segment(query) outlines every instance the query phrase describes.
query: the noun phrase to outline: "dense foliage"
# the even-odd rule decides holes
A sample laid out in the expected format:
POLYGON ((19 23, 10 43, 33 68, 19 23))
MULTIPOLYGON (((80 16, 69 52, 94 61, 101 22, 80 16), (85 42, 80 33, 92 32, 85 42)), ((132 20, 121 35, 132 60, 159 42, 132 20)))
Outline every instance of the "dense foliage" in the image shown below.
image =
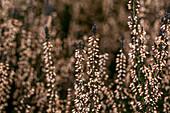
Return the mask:
POLYGON ((170 110, 170 94, 169 83, 170 79, 169 74, 170 57, 168 45, 169 45, 170 7, 166 0, 111 0, 43 0, 15 0, 1 0, 0 3, 0 113, 58 113, 62 112, 69 113, 71 112, 76 113, 129 113, 141 113, 161 113, 163 112, 168 113, 170 110))

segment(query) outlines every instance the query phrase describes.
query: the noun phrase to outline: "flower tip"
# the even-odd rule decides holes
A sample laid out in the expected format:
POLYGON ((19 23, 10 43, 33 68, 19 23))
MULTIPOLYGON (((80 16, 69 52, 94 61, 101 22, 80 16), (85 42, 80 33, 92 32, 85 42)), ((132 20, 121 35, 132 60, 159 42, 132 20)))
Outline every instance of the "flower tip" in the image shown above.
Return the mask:
POLYGON ((47 26, 44 27, 44 28, 46 40, 48 41, 49 37, 49 30, 47 26))
POLYGON ((92 27, 92 31, 94 36, 96 36, 97 30, 97 24, 95 23, 92 27))

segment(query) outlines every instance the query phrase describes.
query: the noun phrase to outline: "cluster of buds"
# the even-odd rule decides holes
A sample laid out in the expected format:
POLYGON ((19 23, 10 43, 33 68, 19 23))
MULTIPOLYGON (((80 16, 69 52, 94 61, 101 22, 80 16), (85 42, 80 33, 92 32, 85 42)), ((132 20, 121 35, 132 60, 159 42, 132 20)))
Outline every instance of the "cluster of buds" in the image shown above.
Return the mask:
POLYGON ((101 108, 99 96, 99 92, 101 89, 101 87, 99 81, 100 73, 98 68, 100 67, 98 66, 99 60, 99 54, 98 56, 99 48, 99 38, 100 37, 96 36, 96 31, 97 29, 95 24, 92 28, 92 30, 94 34, 93 36, 89 37, 88 44, 88 54, 87 69, 88 67, 87 72, 88 77, 89 75, 89 80, 87 84, 87 85, 89 89, 88 96, 89 94, 89 100, 88 104, 91 112, 99 112, 100 106, 101 108))
POLYGON ((67 96, 66 108, 66 112, 64 113, 69 113, 71 110, 71 103, 72 105, 71 101, 72 99, 71 90, 72 92, 71 88, 68 88, 67 93, 68 91, 67 96))
POLYGON ((107 75, 106 70, 106 62, 108 59, 108 53, 104 53, 106 54, 99 55, 99 69, 100 75, 98 79, 99 79, 100 87, 101 85, 101 90, 99 90, 100 101, 101 105, 101 111, 102 113, 107 112, 108 112, 107 109, 107 108, 111 108, 112 112, 114 108, 113 107, 114 100, 112 99, 114 99, 114 95, 112 90, 111 89, 113 85, 113 83, 110 84, 108 88, 106 85, 106 81, 107 82, 109 76, 107 75))
POLYGON ((155 61, 154 66, 156 73, 159 74, 162 70, 164 66, 165 68, 166 62, 167 64, 166 58, 168 55, 168 35, 170 23, 169 18, 170 14, 168 13, 164 16, 166 17, 162 17, 162 26, 160 27, 159 36, 157 37, 155 43, 154 41, 154 46, 152 46, 152 50, 154 51, 155 55, 153 55, 153 60, 155 61))
MULTIPOLYGON (((169 94, 170 90, 170 84, 169 86, 170 80, 170 75, 169 77, 170 73, 170 53, 169 55, 170 48, 168 47, 168 57, 164 60, 167 60, 166 66, 167 67, 163 68, 163 72, 162 77, 161 85, 164 90, 163 93, 164 98, 165 96, 164 101, 163 108, 164 106, 163 111, 163 112, 170 111, 170 98, 169 94)), ((168 40, 168 45, 169 47, 170 41, 170 40, 168 40)), ((169 37, 169 33, 170 33, 168 30, 168 35, 169 37)))
POLYGON ((98 46, 99 40, 98 35, 96 35, 96 31, 97 29, 95 24, 92 28, 93 34, 93 36, 89 37, 88 42, 87 54, 85 49, 85 47, 84 49, 85 44, 79 43, 80 44, 75 44, 76 48, 75 53, 76 64, 75 62, 76 80, 76 82, 74 86, 75 91, 74 96, 75 94, 75 101, 74 99, 75 107, 73 110, 73 112, 99 112, 99 111, 102 106, 102 111, 105 112, 106 108, 106 106, 112 108, 114 108, 113 104, 114 94, 111 90, 111 85, 108 89, 105 85, 105 81, 107 81, 108 77, 108 76, 106 73, 106 61, 108 58, 108 54, 106 53, 102 55, 99 55, 99 44, 98 46), (87 83, 85 79, 86 77, 83 75, 87 75, 87 83), (84 70, 88 70, 87 71, 85 74, 84 70), (88 57, 85 56, 88 55, 88 57))
POLYGON ((11 71, 10 73, 9 66, 8 64, 0 63, 0 111, 2 112, 4 111, 6 106, 8 106, 7 100, 10 98, 9 93, 10 95, 11 86, 10 86, 12 82, 12 77, 14 73, 11 71))
POLYGON ((125 88, 125 84, 126 68, 126 57, 123 52, 123 41, 122 39, 121 46, 121 47, 119 51, 119 54, 117 54, 116 63, 117 63, 116 67, 116 71, 118 71, 118 74, 116 78, 115 83, 117 84, 116 86, 116 90, 114 91, 115 95, 115 99, 118 100, 116 104, 115 102, 117 108, 117 112, 126 112, 125 103, 122 101, 127 98, 126 94, 124 92, 125 88))
MULTIPOLYGON (((166 18, 162 18, 163 25, 161 27, 160 31, 159 36, 154 44, 154 46, 152 47, 155 54, 153 58, 155 62, 154 64, 147 67, 144 65, 144 59, 146 58, 146 54, 148 54, 149 53, 145 50, 146 46, 144 45, 145 35, 146 34, 139 22, 138 17, 139 10, 140 4, 139 0, 130 0, 128 6, 128 7, 131 12, 131 16, 129 16, 130 22, 128 22, 129 27, 131 30, 131 36, 132 40, 130 44, 129 43, 130 49, 130 53, 129 53, 131 65, 131 74, 132 82, 130 85, 131 89, 134 94, 134 106, 138 106, 137 109, 139 111, 144 111, 155 112, 157 107, 156 103, 157 103, 162 94, 162 93, 159 89, 160 85, 162 68, 166 65, 166 61, 165 59, 168 53, 168 38, 167 33, 169 25, 169 17, 167 13, 165 17, 166 18)), ((135 108, 137 107, 132 107, 135 108)))
POLYGON ((47 81, 47 86, 48 90, 47 91, 47 97, 48 101, 47 106, 48 106, 47 111, 49 113, 53 113, 58 111, 57 105, 58 103, 58 98, 59 98, 56 89, 55 91, 56 87, 56 79, 55 66, 54 68, 51 54, 51 50, 53 46, 49 40, 49 32, 48 27, 45 27, 46 41, 43 45, 44 55, 45 68, 47 81))
POLYGON ((77 45, 75 42, 75 48, 76 46, 75 53, 75 60, 76 58, 75 66, 75 70, 76 74, 75 75, 76 79, 76 83, 74 84, 74 88, 75 92, 74 93, 75 97, 74 101, 75 105, 75 109, 74 107, 73 111, 75 113, 87 112, 88 111, 87 106, 88 97, 87 96, 85 93, 85 82, 84 78, 85 74, 84 72, 85 66, 84 68, 85 61, 85 57, 84 55, 86 54, 86 50, 84 49, 85 45, 84 43, 79 42, 77 45))
POLYGON ((110 84, 108 89, 105 83, 108 79, 108 75, 106 73, 106 60, 108 60, 108 54, 106 53, 102 55, 99 55, 99 39, 97 34, 96 36, 96 31, 97 29, 95 24, 92 28, 93 34, 93 36, 89 37, 88 42, 87 54, 84 46, 86 45, 81 43, 75 44, 76 47, 75 52, 75 57, 76 61, 75 65, 76 77, 76 82, 74 86, 75 91, 74 96, 75 94, 75 101, 74 99, 75 107, 75 108, 71 111, 80 113, 81 112, 107 112, 107 108, 112 108, 108 111, 110 112, 114 112, 118 110, 115 108, 114 95, 113 91, 111 89, 113 85, 113 83, 110 84), (85 75, 87 75, 87 81, 86 83, 85 75), (84 70, 88 70, 85 74, 84 70), (87 59, 86 55, 88 55, 87 59))
POLYGON ((142 71, 144 67, 144 59, 146 58, 146 54, 148 54, 149 53, 145 50, 146 46, 144 44, 145 36, 146 32, 144 31, 142 26, 140 24, 138 19, 138 15, 140 6, 140 4, 139 0, 129 0, 128 7, 128 8, 131 12, 131 16, 127 17, 131 20, 128 23, 129 27, 131 30, 131 42, 129 45, 130 49, 130 53, 129 53, 131 69, 130 68, 131 74, 132 82, 130 85, 131 90, 134 95, 134 104, 138 106, 139 111, 141 111, 142 110, 145 103, 141 100, 143 100, 143 89, 144 91, 143 83, 145 80, 145 76, 144 78, 145 73, 142 71))
MULTIPOLYGON (((150 66, 148 69, 145 65, 144 70, 145 74, 146 72, 145 76, 146 82, 145 81, 144 92, 144 97, 145 103, 147 106, 151 106, 152 107, 148 108, 148 110, 154 112, 152 111, 156 111, 157 106, 156 103, 157 103, 159 98, 161 97, 162 93, 159 89, 160 85, 160 83, 156 76, 155 75, 155 71, 154 71, 155 69, 150 66)), ((160 76, 159 79, 161 79, 160 76)))
POLYGON ((137 14, 140 12, 138 11, 140 6, 139 1, 140 0, 130 0, 128 4, 129 9, 131 12, 131 16, 127 17, 131 20, 128 23, 129 27, 131 30, 131 44, 130 42, 129 46, 131 49, 130 54, 129 54, 131 59, 133 59, 131 62, 131 65, 134 65, 136 68, 138 64, 143 63, 144 59, 145 57, 146 59, 146 54, 147 54, 149 53, 145 50, 146 46, 144 45, 145 37, 146 32, 144 31, 142 26, 140 25, 137 14), (134 59, 137 59, 137 61, 135 60, 134 59))
POLYGON ((113 85, 113 83, 111 83, 108 88, 106 85, 102 86, 101 90, 103 90, 99 92, 101 103, 101 112, 104 113, 106 112, 117 112, 117 108, 115 104, 114 95, 114 94, 111 88, 113 85), (108 110, 107 108, 110 108, 109 111, 108 110))
POLYGON ((104 81, 107 81, 108 77, 108 75, 106 73, 106 62, 108 59, 108 53, 106 53, 102 55, 99 55, 99 67, 100 71, 99 69, 100 73, 100 78, 98 79, 102 79, 100 81, 102 82, 100 83, 102 87, 104 85, 104 81))
POLYGON ((155 54, 153 57, 154 63, 148 68, 145 67, 146 73, 145 71, 146 75, 145 76, 147 81, 146 88, 145 86, 146 91, 145 93, 147 94, 144 99, 145 99, 146 102, 152 106, 153 106, 153 109, 149 109, 149 111, 156 111, 157 106, 156 104, 163 93, 163 92, 160 91, 161 84, 162 78, 161 74, 163 69, 166 65, 167 63, 167 59, 166 59, 168 55, 168 39, 169 23, 169 19, 168 14, 169 16, 168 12, 162 19, 162 24, 160 28, 159 35, 156 39, 155 43, 154 41, 154 46, 152 46, 152 49, 155 54), (149 91, 149 95, 148 93, 149 91))

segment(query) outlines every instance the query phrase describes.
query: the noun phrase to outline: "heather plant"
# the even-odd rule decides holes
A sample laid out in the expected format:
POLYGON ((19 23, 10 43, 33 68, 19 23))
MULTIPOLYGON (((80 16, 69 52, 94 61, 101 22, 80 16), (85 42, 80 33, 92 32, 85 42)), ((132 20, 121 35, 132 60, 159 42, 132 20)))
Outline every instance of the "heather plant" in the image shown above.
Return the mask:
POLYGON ((74 91, 75 97, 74 101, 75 105, 75 110, 74 108, 73 112, 77 112, 79 113, 84 112, 88 112, 88 108, 87 104, 88 100, 88 96, 85 91, 86 91, 85 80, 84 75, 85 77, 85 71, 84 73, 85 67, 83 64, 85 63, 84 53, 85 55, 86 53, 86 52, 84 48, 85 45, 80 42, 80 43, 75 45, 76 48, 75 53, 75 57, 76 61, 75 66, 76 70, 75 68, 76 74, 76 82, 74 86, 75 93, 74 91))
POLYGON ((47 107, 48 107, 47 110, 48 113, 53 112, 59 112, 58 107, 59 107, 58 103, 59 104, 58 96, 57 92, 58 93, 56 89, 55 91, 56 87, 55 89, 56 85, 55 86, 56 82, 56 73, 54 72, 55 68, 53 65, 53 63, 51 55, 51 49, 53 46, 49 40, 50 40, 49 32, 48 27, 45 27, 45 31, 46 41, 43 45, 44 53, 44 57, 46 76, 47 80, 46 78, 47 82, 47 107))
POLYGON ((114 92, 115 96, 115 108, 118 110, 115 112, 119 112, 117 113, 122 112, 120 113, 124 112, 127 112, 127 108, 126 105, 127 107, 126 99, 127 101, 127 96, 126 92, 128 88, 127 89, 125 80, 126 76, 126 56, 124 54, 124 47, 123 49, 124 41, 124 36, 122 36, 121 39, 120 45, 119 54, 117 54, 116 63, 117 63, 116 68, 116 70, 118 73, 115 81, 116 89, 114 92))
POLYGON ((87 69, 88 67, 87 72, 88 77, 89 75, 89 80, 87 84, 89 91, 87 94, 89 97, 88 105, 89 109, 89 112, 99 112, 100 106, 101 106, 100 104, 99 97, 98 93, 101 88, 99 82, 99 75, 100 77, 98 66, 99 58, 98 60, 99 54, 98 55, 99 49, 99 44, 98 46, 99 41, 99 37, 95 35, 97 34, 96 33, 97 29, 95 24, 92 29, 93 33, 93 36, 89 37, 88 44, 88 54, 87 69))
POLYGON ((86 49, 85 47, 86 43, 81 43, 80 41, 77 45, 75 42, 75 48, 76 46, 75 52, 75 56, 76 62, 75 60, 76 81, 74 87, 75 92, 74 93, 75 97, 74 101, 75 107, 72 112, 97 112, 102 111, 100 112, 114 111, 114 105, 113 107, 114 99, 113 101, 114 95, 111 89, 111 83, 110 88, 107 88, 106 83, 108 76, 106 73, 106 69, 105 64, 106 66, 106 61, 108 58, 108 54, 106 53, 102 55, 99 55, 99 39, 97 33, 97 28, 95 23, 92 28, 93 36, 88 38, 88 45, 86 49), (110 110, 107 109, 110 108, 110 110))
POLYGON ((162 112, 166 113, 170 111, 169 96, 170 93, 169 88, 169 47, 169 8, 167 14, 165 9, 168 5, 167 0, 129 0, 128 7, 130 11, 126 10, 126 0, 94 0, 80 1, 76 0, 72 1, 66 0, 42 0, 38 1, 34 0, 1 0, 0 3, 0 113, 59 113, 63 112, 68 113, 72 112, 77 113, 130 113, 134 112, 139 113, 162 112), (92 26, 92 34, 89 29, 93 22, 98 23, 92 26), (122 34, 127 38, 118 39, 122 34), (128 29, 129 26, 131 33, 128 29), (165 16, 161 18, 165 13, 165 16), (131 14, 128 18, 129 13, 131 14))
POLYGON ((128 5, 129 9, 131 12, 131 16, 129 16, 130 22, 128 22, 129 27, 131 30, 131 37, 132 41, 129 45, 131 49, 130 48, 130 53, 129 53, 131 61, 131 74, 132 82, 130 85, 132 91, 134 96, 133 95, 133 100, 131 103, 135 111, 146 112, 156 112, 158 99, 160 99, 162 92, 159 90, 160 86, 162 68, 166 65, 165 57, 167 57, 167 53, 168 53, 167 49, 168 45, 167 43, 168 39, 167 35, 168 25, 168 20, 165 15, 165 20, 163 17, 162 20, 163 24, 160 29, 159 39, 158 37, 155 43, 154 42, 153 51, 157 54, 153 55, 154 63, 150 65, 148 66, 150 67, 145 66, 144 61, 145 58, 147 53, 145 49, 146 47, 144 42, 145 38, 145 32, 141 26, 138 19, 138 15, 139 11, 140 3, 138 0, 130 0, 128 5))
POLYGON ((98 43, 99 39, 96 35, 97 28, 95 24, 92 28, 93 34, 93 36, 89 37, 88 42, 88 48, 87 53, 86 52, 83 48, 84 48, 84 44, 81 44, 81 42, 77 45, 75 46, 78 46, 76 50, 75 56, 77 60, 76 61, 76 66, 75 64, 77 74, 75 76, 77 77, 75 87, 74 85, 75 91, 75 95, 76 97, 74 101, 75 101, 75 108, 74 112, 99 112, 100 106, 99 90, 101 90, 99 77, 100 78, 98 62, 99 58, 98 51, 99 53, 99 48, 98 43), (85 71, 84 73, 85 68, 87 68, 87 72, 86 73, 88 76, 88 80, 86 84, 85 85, 84 79, 85 71), (85 63, 83 63, 85 59, 84 56, 86 53, 88 58, 86 60, 86 65, 82 65, 85 63))

